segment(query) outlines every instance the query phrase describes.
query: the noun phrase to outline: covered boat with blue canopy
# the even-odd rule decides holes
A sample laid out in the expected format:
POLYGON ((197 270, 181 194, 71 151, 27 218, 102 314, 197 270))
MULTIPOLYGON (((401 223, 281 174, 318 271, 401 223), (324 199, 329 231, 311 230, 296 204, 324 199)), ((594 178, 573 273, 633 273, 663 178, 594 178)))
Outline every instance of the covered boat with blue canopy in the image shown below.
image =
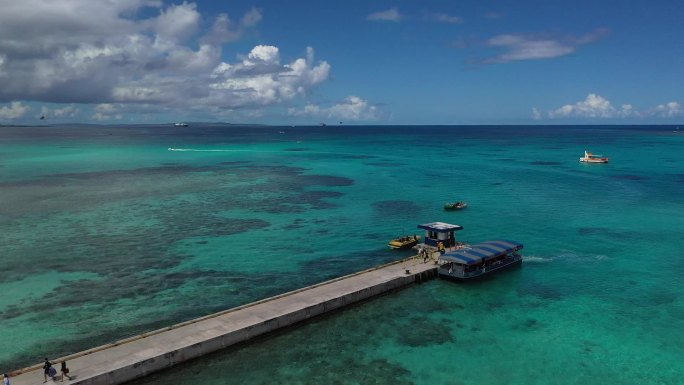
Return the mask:
POLYGON ((438 260, 438 274, 441 276, 458 279, 470 279, 518 265, 522 262, 522 257, 519 252, 523 248, 523 244, 514 241, 506 240, 495 240, 476 244, 453 251, 441 254, 438 260))

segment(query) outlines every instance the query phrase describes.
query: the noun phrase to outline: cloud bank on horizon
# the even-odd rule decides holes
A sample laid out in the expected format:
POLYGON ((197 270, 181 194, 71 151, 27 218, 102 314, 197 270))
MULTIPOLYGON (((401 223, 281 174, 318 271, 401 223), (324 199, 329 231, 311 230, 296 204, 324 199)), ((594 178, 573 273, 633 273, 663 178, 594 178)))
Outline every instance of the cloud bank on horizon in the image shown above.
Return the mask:
POLYGON ((610 101, 597 94, 591 93, 583 101, 579 101, 574 104, 567 104, 553 110, 547 111, 545 115, 536 107, 532 108, 532 118, 536 120, 544 119, 545 116, 550 119, 575 118, 624 118, 635 117, 639 118, 648 117, 661 117, 668 118, 681 116, 684 111, 679 103, 674 101, 658 105, 646 110, 642 111, 635 110, 631 104, 623 104, 618 108, 614 107, 610 101))
MULTIPOLYGON (((569 61, 601 53, 591 47, 608 41, 616 32, 598 24, 593 30, 563 32, 544 28, 523 30, 506 18, 511 14, 497 9, 469 11, 467 6, 455 8, 445 1, 441 9, 426 9, 401 0, 394 6, 374 9, 373 3, 355 13, 341 6, 334 11, 355 16, 347 23, 337 23, 330 29, 311 29, 301 22, 290 22, 284 30, 266 16, 271 9, 280 17, 296 17, 297 7, 312 8, 314 4, 298 4, 279 9, 280 3, 267 1, 229 13, 224 6, 202 0, 181 3, 158 0, 95 1, 85 0, 25 0, 1 5, 0 19, 0 123, 46 121, 115 122, 167 122, 182 116, 183 120, 236 120, 287 124, 331 119, 348 122, 399 123, 487 123, 492 112, 489 106, 496 100, 509 100, 529 122, 587 119, 636 122, 671 121, 684 116, 679 100, 663 98, 640 108, 634 106, 645 102, 624 103, 617 107, 600 95, 610 86, 599 81, 585 88, 556 93, 555 98, 540 97, 547 107, 532 99, 523 107, 515 89, 504 89, 488 82, 489 73, 500 72, 504 80, 537 76, 572 82, 572 73, 556 73, 555 61, 569 61), (481 93, 490 97, 478 100, 480 108, 460 108, 481 93), (585 99, 572 104, 562 103, 594 90, 585 99), (435 105, 439 105, 440 120, 433 120, 435 105), (326 53, 321 60, 316 57, 317 46, 326 53), (342 31, 344 37, 335 36, 336 29, 342 31)), ((520 83, 514 87, 529 87, 534 83, 520 83)), ((327 11, 324 4, 317 12, 327 11)))

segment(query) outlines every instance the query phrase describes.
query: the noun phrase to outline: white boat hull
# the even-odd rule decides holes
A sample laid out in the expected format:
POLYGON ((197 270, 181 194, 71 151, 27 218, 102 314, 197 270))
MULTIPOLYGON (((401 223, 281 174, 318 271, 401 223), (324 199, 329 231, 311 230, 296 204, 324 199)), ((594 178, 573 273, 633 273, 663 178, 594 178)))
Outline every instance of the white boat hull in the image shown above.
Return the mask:
POLYGON ((580 162, 589 163, 608 163, 608 159, 600 159, 584 158, 580 158, 579 160, 580 162))

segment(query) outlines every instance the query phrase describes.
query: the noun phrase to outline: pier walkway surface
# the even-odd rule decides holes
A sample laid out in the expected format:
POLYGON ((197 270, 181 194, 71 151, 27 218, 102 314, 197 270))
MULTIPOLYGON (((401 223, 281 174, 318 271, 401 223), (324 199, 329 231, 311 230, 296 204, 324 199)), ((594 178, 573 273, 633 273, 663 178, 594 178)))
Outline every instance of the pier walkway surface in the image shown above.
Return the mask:
MULTIPOLYGON (((83 384, 119 384, 215 351, 308 319, 404 286, 436 276, 436 266, 431 260, 424 264, 421 259, 413 257, 408 259, 384 265, 245 305, 147 333, 64 357, 50 360, 58 371, 60 361, 66 360, 73 380, 64 382, 83 384)), ((43 385, 42 363, 17 371, 10 381, 14 385, 43 385)))

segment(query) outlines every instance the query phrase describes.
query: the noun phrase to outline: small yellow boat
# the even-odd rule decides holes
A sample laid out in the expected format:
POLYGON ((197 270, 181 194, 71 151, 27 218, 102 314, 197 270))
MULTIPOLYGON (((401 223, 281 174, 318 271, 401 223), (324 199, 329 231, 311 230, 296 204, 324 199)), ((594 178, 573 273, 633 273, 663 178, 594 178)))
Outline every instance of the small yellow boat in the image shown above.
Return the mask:
POLYGON ((399 238, 391 240, 388 244, 389 247, 393 249, 405 249, 410 248, 416 245, 420 240, 420 236, 415 235, 411 236, 406 236, 399 238))

